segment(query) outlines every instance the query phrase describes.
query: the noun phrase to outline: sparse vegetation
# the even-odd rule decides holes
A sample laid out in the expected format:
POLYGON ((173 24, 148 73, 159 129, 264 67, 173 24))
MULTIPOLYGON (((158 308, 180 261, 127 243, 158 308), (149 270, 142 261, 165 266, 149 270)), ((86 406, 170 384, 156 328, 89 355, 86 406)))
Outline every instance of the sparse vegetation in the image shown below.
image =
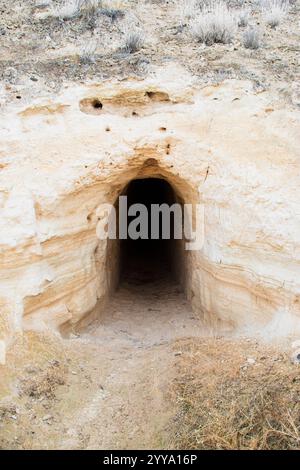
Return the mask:
POLYGON ((260 34, 258 30, 254 28, 249 27, 245 32, 243 36, 243 43, 245 48, 254 50, 259 48, 261 44, 260 34))
POLYGON ((267 24, 273 28, 275 28, 282 22, 283 18, 287 15, 289 8, 289 3, 284 0, 268 0, 263 3, 262 10, 263 16, 267 24))
POLYGON ((95 55, 97 47, 97 43, 95 41, 91 40, 85 44, 81 50, 80 55, 80 60, 82 63, 87 64, 94 63, 95 61, 95 55))
POLYGON ((223 1, 218 1, 207 6, 204 6, 199 16, 193 21, 191 26, 193 35, 198 41, 207 45, 211 45, 215 43, 221 43, 226 44, 231 42, 235 36, 237 25, 236 17, 223 1))
POLYGON ((64 4, 60 6, 54 6, 52 9, 52 15, 62 20, 70 20, 75 18, 79 16, 83 12, 90 16, 95 15, 102 4, 102 0, 65 0, 64 4))
POLYGON ((189 23, 196 16, 199 11, 199 7, 198 3, 200 3, 196 0, 179 0, 177 1, 177 5, 176 7, 178 16, 180 20, 180 26, 182 27, 189 23))
POLYGON ((247 9, 243 9, 238 12, 238 26, 240 27, 244 27, 248 25, 249 19, 249 10, 247 9))
POLYGON ((129 23, 125 25, 124 30, 124 43, 123 50, 128 53, 130 54, 134 53, 138 51, 143 47, 145 40, 145 36, 142 30, 129 23))
POLYGON ((91 79, 147 75, 152 67, 161 66, 173 61, 189 69, 203 83, 213 82, 216 76, 221 79, 220 71, 226 70, 226 77, 255 80, 269 83, 280 80, 291 91, 287 83, 297 81, 298 65, 295 59, 295 33, 298 23, 300 0, 207 0, 172 0, 168 1, 130 0, 30 0, 21 3, 18 12, 10 11, 9 0, 2 0, 3 6, 0 29, 1 47, 0 75, 3 81, 18 86, 27 76, 27 84, 35 79, 35 89, 44 84, 51 91, 60 89, 65 81, 83 80, 81 64, 89 62, 90 66, 84 68, 85 77, 91 79), (106 52, 97 55, 85 53, 91 38, 95 38, 106 52), (259 48, 259 53, 252 54, 252 62, 247 64, 241 51, 244 47, 254 51, 259 48), (11 47, 15 38, 14 31, 22 40, 16 41, 16 47, 11 47), (6 71, 12 67, 17 70, 13 75, 6 71), (14 61, 19 51, 22 60, 14 61), (197 47, 197 42, 210 47, 197 47))
POLYGON ((169 425, 171 437, 167 448, 184 449, 224 449, 228 450, 243 449, 253 450, 272 449, 300 449, 300 404, 299 400, 300 386, 298 366, 294 366, 284 355, 273 351, 260 351, 256 345, 237 343, 227 340, 208 339, 204 341, 186 340, 177 345, 182 354, 178 364, 178 374, 172 394, 178 405, 178 413, 169 425), (247 358, 248 353, 258 359, 247 358))
POLYGON ((102 0, 83 0, 82 7, 80 7, 90 14, 96 14, 98 11, 102 6, 102 0))
POLYGON ((101 10, 101 14, 102 14, 109 17, 111 20, 113 22, 120 18, 124 17, 124 11, 121 10, 116 8, 102 8, 101 10))
POLYGON ((61 20, 68 20, 72 19, 76 17, 80 14, 81 4, 82 6, 82 0, 66 0, 64 4, 60 6, 53 6, 52 11, 51 10, 52 15, 60 19, 61 20))

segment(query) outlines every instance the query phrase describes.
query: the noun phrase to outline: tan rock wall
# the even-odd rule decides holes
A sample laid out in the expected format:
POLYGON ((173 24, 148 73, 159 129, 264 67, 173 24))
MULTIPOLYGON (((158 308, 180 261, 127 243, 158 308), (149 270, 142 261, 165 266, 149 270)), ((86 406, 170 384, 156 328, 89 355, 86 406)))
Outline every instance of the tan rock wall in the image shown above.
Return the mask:
POLYGON ((8 342, 15 330, 25 328, 61 328, 66 324, 77 324, 88 314, 103 307, 118 278, 118 245, 98 240, 96 235, 97 209, 101 203, 113 203, 129 181, 135 178, 153 176, 166 177, 180 199, 187 203, 201 202, 205 207, 205 241, 202 251, 185 254, 182 277, 195 311, 215 325, 231 329, 242 328, 272 336, 300 332, 300 263, 299 236, 300 230, 299 113, 286 109, 268 93, 255 94, 250 83, 227 81, 221 85, 200 90, 193 86, 189 77, 177 79, 173 74, 172 79, 158 76, 147 81, 133 81, 67 88, 61 96, 9 109, 1 116, 0 225, 0 340, 8 342), (91 109, 93 100, 102 105, 91 109))

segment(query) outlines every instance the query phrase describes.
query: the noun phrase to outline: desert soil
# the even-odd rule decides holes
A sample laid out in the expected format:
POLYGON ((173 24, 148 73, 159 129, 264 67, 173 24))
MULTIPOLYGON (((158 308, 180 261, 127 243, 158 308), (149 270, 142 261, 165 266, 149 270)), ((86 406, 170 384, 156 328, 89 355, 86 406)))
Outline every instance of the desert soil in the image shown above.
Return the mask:
POLYGON ((267 449, 271 448, 298 449, 300 445, 299 426, 299 365, 291 363, 290 352, 279 346, 265 344, 253 338, 241 337, 216 336, 202 325, 192 312, 189 304, 178 286, 167 279, 150 280, 140 274, 124 281, 113 297, 105 313, 79 334, 71 334, 68 339, 49 332, 30 331, 21 335, 8 355, 7 366, 1 368, 0 395, 0 449, 135 449, 210 448, 219 449, 254 448, 267 449))
POLYGON ((13 2, 13 9, 11 0, 0 0, 0 107, 12 102, 20 106, 42 96, 55 96, 68 83, 79 83, 100 82, 113 79, 123 80, 132 77, 142 79, 161 67, 174 62, 181 65, 192 74, 196 83, 200 85, 219 83, 226 79, 240 79, 252 81, 258 91, 272 88, 287 105, 299 107, 299 0, 290 0, 289 12, 275 29, 267 25, 262 15, 260 2, 255 0, 227 0, 234 13, 244 9, 249 10, 249 23, 247 27, 240 27, 232 43, 207 46, 196 42, 191 33, 189 21, 182 25, 177 1, 143 0, 111 0, 103 4, 117 8, 120 14, 114 21, 107 13, 107 9, 100 9, 90 22, 84 15, 63 22, 51 14, 51 5, 62 5, 64 0, 54 0, 43 3, 30 0, 13 2), (124 31, 128 26, 132 29, 141 28, 145 34, 144 46, 134 54, 124 53, 124 31), (261 38, 261 46, 256 50, 246 49, 243 44, 243 37, 248 26, 257 29, 261 38), (96 46, 94 60, 87 64, 81 61, 82 51, 92 44, 96 46))
POLYGON ((178 339, 197 336, 203 331, 178 286, 166 280, 140 283, 139 279, 132 279, 127 283, 123 284, 115 295, 101 320, 91 325, 85 332, 67 339, 41 337, 33 332, 22 344, 27 341, 28 348, 11 366, 11 392, 14 387, 14 394, 0 405, 0 448, 34 449, 40 448, 53 449, 105 449, 156 448, 163 447, 165 427, 176 410, 168 399, 168 389, 176 374, 176 362, 182 353, 174 347, 178 339))

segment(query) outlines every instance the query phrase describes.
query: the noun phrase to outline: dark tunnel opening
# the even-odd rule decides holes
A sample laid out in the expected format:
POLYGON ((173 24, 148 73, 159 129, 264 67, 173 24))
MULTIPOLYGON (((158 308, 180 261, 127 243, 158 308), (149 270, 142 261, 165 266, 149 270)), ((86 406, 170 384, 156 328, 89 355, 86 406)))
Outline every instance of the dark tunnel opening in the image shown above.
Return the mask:
MULTIPOLYGON (((163 233, 163 218, 167 224, 166 215, 162 213, 159 214, 159 231, 156 224, 156 240, 150 235, 154 227, 154 221, 151 215, 151 208, 153 204, 160 205, 165 204, 169 207, 176 203, 180 202, 174 190, 166 180, 158 178, 133 179, 122 194, 127 196, 127 202, 128 208, 135 204, 143 204, 147 209, 148 239, 143 238, 145 235, 145 229, 139 238, 133 239, 129 237, 125 240, 120 240, 120 281, 133 282, 139 284, 150 283, 154 281, 171 280, 176 280, 176 266, 178 263, 178 244, 180 240, 174 240, 174 213, 170 210, 170 236, 166 239, 166 232, 163 233)), ((131 223, 135 218, 135 216, 128 216, 127 223, 127 228, 129 228, 131 223)))

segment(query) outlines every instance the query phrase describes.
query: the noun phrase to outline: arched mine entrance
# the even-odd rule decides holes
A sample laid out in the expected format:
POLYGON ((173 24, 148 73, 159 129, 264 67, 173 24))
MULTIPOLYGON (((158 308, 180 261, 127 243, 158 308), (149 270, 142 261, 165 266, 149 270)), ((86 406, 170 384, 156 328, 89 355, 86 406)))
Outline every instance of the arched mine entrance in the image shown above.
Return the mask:
POLYGON ((111 325, 115 323, 116 317, 126 324, 126 329, 133 320, 135 326, 132 330, 136 331, 137 323, 142 335, 155 321, 157 329, 160 333, 164 321, 171 322, 182 315, 180 322, 184 322, 184 318, 191 314, 191 307, 187 299, 186 284, 190 262, 190 253, 185 250, 184 227, 184 201, 174 185, 162 176, 157 174, 153 176, 144 176, 133 179, 126 184, 121 191, 115 202, 116 214, 116 223, 118 236, 116 240, 109 240, 107 247, 106 268, 110 292, 107 306, 104 310, 103 322, 111 325), (146 220, 141 218, 141 206, 146 212, 146 220), (126 204, 125 211, 127 216, 124 221, 124 199, 126 204), (135 236, 132 238, 132 226, 135 230, 135 236), (143 220, 145 225, 140 225, 143 220))
POLYGON ((112 332, 111 339, 117 343, 129 338, 139 348, 151 343, 157 344, 187 335, 194 335, 199 326, 192 311, 186 290, 186 286, 190 263, 190 253, 185 250, 184 227, 184 201, 174 185, 161 175, 144 176, 128 181, 115 202, 117 231, 119 235, 116 240, 110 240, 107 246, 106 269, 110 285, 110 293, 107 305, 100 317, 100 321, 106 332, 112 332), (123 221, 122 209, 124 202, 121 198, 125 198, 127 217, 121 231, 120 220, 123 221), (145 227, 140 225, 141 205, 147 212, 145 227), (153 215, 153 207, 159 207, 159 223, 157 228, 157 220, 153 215), (132 239, 132 224, 137 231, 132 239))
POLYGON ((179 254, 180 248, 180 240, 175 239, 174 231, 176 214, 180 218, 181 210, 181 204, 173 188, 164 178, 144 178, 132 180, 122 194, 127 197, 127 204, 129 211, 135 215, 128 216, 125 222, 126 226, 127 238, 120 240, 120 283, 127 283, 144 284, 156 282, 174 282, 179 281, 179 272, 184 271, 179 254), (131 236, 132 229, 134 238, 131 236))

